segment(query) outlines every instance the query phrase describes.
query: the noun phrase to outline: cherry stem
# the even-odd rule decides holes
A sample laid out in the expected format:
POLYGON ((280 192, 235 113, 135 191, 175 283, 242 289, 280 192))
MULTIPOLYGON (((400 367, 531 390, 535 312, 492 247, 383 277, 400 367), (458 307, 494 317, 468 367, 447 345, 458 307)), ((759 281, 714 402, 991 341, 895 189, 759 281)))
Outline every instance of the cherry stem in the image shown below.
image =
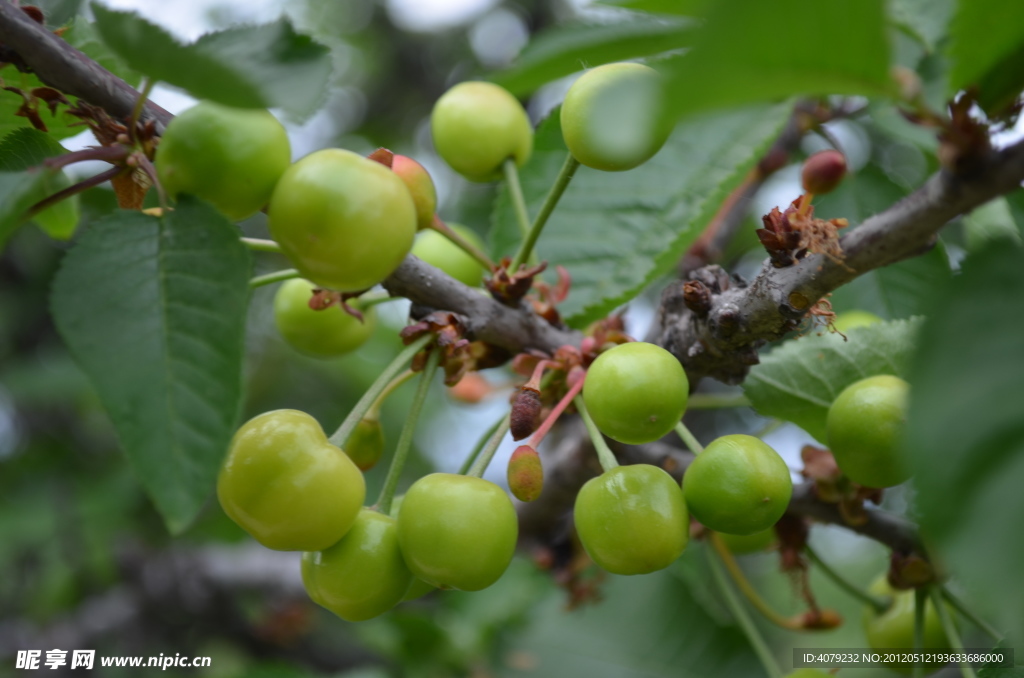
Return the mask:
POLYGON ((712 575, 716 585, 727 606, 744 633, 758 657, 769 678, 782 678, 783 674, 778 663, 764 639, 754 624, 750 616, 744 608, 729 585, 725 574, 722 570, 722 565, 715 556, 715 552, 711 549, 704 549, 712 575))
POLYGON ((569 153, 537 216, 513 260, 509 270, 514 273, 522 265, 527 262, 538 239, 547 221, 573 177, 580 164, 573 155, 569 153))
POLYGON ((1003 634, 981 618, 968 607, 959 597, 955 595, 946 586, 942 586, 941 591, 943 596, 953 607, 958 613, 971 622, 997 642, 1001 642, 1004 638, 1003 634))
POLYGON ((582 378, 572 385, 565 395, 552 410, 548 416, 529 439, 528 444, 535 449, 539 446, 549 431, 564 411, 580 392, 586 379, 582 378))
POLYGON ((496 267, 495 263, 483 252, 473 244, 464 238, 442 220, 435 214, 432 222, 429 228, 438 232, 443 235, 454 244, 471 256, 489 272, 493 272, 496 267))
POLYGON ((66 188, 40 201, 29 208, 22 218, 27 221, 46 209, 85 190, 99 185, 118 176, 127 170, 119 166, 114 167, 66 188))
POLYGON ((249 287, 253 289, 262 286, 290 279, 300 277, 299 271, 295 269, 284 269, 254 277, 249 282, 249 287))
POLYGON ((602 469, 606 472, 618 467, 619 465, 616 458, 604 439, 603 435, 593 421, 587 410, 582 396, 577 394, 573 399, 574 404, 582 417, 596 451, 602 469))
POLYGON ((328 440, 332 444, 343 449, 353 431, 380 394, 397 375, 413 358, 417 353, 435 339, 434 334, 426 334, 411 343, 401 351, 383 371, 356 404, 337 430, 328 440))
POLYGON ((821 572, 830 578, 833 582, 850 595, 872 607, 878 614, 884 613, 888 606, 885 601, 868 593, 855 585, 822 560, 815 550, 807 543, 805 550, 809 558, 821 572))
MULTIPOLYGON (((441 350, 436 348, 430 353, 414 398, 406 417, 393 458, 376 504, 377 510, 386 515, 389 514, 396 488, 411 447, 416 424, 440 361, 441 350)), ((385 396, 409 377, 402 375, 390 382, 380 395, 385 396)), ((410 369, 407 374, 413 374, 410 369)))
POLYGON ((780 615, 767 604, 746 577, 736 561, 733 555, 717 533, 711 532, 708 538, 733 581, 747 600, 765 619, 779 627, 793 631, 805 631, 802 625, 780 615))
POLYGON ((681 420, 675 425, 675 431, 687 446, 689 450, 695 454, 699 454, 703 452, 704 448, 681 420))
POLYGON ((721 409, 730 408, 747 407, 751 405, 751 401, 743 394, 723 394, 697 393, 689 396, 687 407, 688 410, 700 409, 721 409))
POLYGON ((478 455, 465 475, 473 477, 481 478, 489 465, 510 427, 510 413, 502 419, 478 455))
MULTIPOLYGON (((409 380, 416 374, 413 370, 407 369, 392 380, 387 385, 364 415, 362 420, 379 420, 381 406, 392 393, 409 380)), ((362 303, 359 307, 362 308, 362 303)))
POLYGON ((526 239, 530 231, 530 221, 527 208, 518 173, 518 168, 513 158, 507 158, 503 164, 503 168, 506 182, 508 186, 521 236, 526 239))
POLYGON ((800 203, 798 207, 798 214, 802 217, 806 217, 811 205, 813 198, 813 193, 807 192, 801 196, 800 203))
POLYGON ((280 247, 276 242, 272 240, 242 237, 239 240, 251 250, 255 251, 281 253, 282 251, 280 247))
POLYGON ((928 592, 924 587, 918 587, 914 593, 914 616, 913 639, 913 648, 915 656, 914 664, 912 670, 912 678, 923 678, 924 674, 924 665, 919 654, 923 648, 923 641, 926 607, 928 592))
POLYGON ((43 164, 50 169, 62 169, 67 166, 78 162, 91 161, 103 161, 113 163, 126 160, 133 151, 131 147, 121 144, 116 144, 111 146, 91 147, 47 159, 43 164))
POLYGON ((509 425, 510 419, 506 414, 487 429, 487 430, 479 439, 470 455, 466 457, 457 473, 460 475, 466 475, 473 464, 477 459, 485 446, 496 433, 503 424, 509 425))
MULTIPOLYGON (((929 587, 929 592, 932 602, 951 647, 951 651, 962 655, 963 642, 948 610, 945 606, 940 589, 936 587, 929 587)), ((962 678, 976 678, 976 674, 969 662, 961 661, 960 667, 962 678)))

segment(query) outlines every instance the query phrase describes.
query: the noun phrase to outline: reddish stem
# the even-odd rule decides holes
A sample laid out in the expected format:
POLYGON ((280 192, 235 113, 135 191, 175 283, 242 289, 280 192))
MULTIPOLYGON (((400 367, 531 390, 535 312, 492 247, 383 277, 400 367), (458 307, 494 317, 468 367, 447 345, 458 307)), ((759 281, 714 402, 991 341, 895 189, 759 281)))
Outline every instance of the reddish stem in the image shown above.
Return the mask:
POLYGON ((559 367, 558 363, 548 360, 541 360, 537 364, 529 381, 520 388, 538 391, 540 390, 540 382, 543 375, 543 371, 547 368, 555 368, 559 367))
POLYGON ((52 169, 61 169, 71 164, 84 161, 99 160, 113 163, 126 160, 132 151, 130 147, 119 145, 114 146, 92 147, 50 158, 45 161, 45 165, 52 169))
POLYGON ((585 380, 581 378, 577 380, 570 388, 566 394, 552 410, 548 417, 534 433, 530 439, 528 444, 535 449, 539 446, 543 439, 563 412, 581 390, 585 380))
POLYGON ((92 187, 97 186, 117 176, 123 172, 128 171, 124 168, 115 166, 101 173, 75 184, 56 193, 40 201, 28 209, 24 218, 28 220, 47 208, 65 199, 92 187))

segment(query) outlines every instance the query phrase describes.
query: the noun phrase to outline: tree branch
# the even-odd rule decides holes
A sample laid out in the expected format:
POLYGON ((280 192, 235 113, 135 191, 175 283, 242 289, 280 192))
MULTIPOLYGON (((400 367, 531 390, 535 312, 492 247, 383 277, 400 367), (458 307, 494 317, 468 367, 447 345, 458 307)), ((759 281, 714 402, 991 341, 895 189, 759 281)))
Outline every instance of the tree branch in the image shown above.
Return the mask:
MULTIPOLYGON (((775 268, 766 260, 759 275, 749 286, 724 289, 713 295, 710 311, 699 317, 683 303, 682 283, 673 284, 664 291, 655 341, 670 350, 681 360, 692 384, 707 375, 728 383, 741 383, 751 364, 756 364, 756 350, 764 341, 777 339, 792 329, 818 299, 865 273, 926 251, 935 241, 936 234, 948 221, 1019 187, 1024 178, 1024 141, 1000 151, 992 151, 972 174, 956 175, 942 169, 921 187, 885 211, 870 218, 840 240, 845 258, 840 262, 819 254, 809 255, 791 267, 775 268)), ((692 275, 720 277, 705 267, 692 275)))
MULTIPOLYGON (((19 8, 6 0, 0 0, 0 43, 16 53, 22 62, 47 85, 104 109, 113 117, 126 120, 130 117, 139 95, 137 91, 61 38, 34 21, 19 8)), ((146 101, 142 118, 155 120, 160 132, 174 116, 152 101, 146 101)))
MULTIPOLYGON (((471 338, 487 342, 515 353, 531 348, 553 353, 558 347, 567 344, 578 345, 583 337, 579 333, 554 327, 526 306, 510 307, 500 303, 480 289, 468 287, 412 255, 408 255, 396 271, 382 283, 392 296, 404 297, 426 310, 444 310, 463 315, 471 338)), ((421 316, 426 314, 414 309, 414 315, 421 316)))

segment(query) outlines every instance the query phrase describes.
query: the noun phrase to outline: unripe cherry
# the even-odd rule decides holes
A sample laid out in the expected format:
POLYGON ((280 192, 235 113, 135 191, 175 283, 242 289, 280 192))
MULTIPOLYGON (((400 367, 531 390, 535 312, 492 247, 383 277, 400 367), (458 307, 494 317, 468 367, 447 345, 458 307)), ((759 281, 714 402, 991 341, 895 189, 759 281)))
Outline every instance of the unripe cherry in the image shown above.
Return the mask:
POLYGON ((807 158, 804 163, 801 177, 804 190, 813 194, 825 194, 834 190, 844 177, 847 169, 845 156, 839 151, 830 149, 816 153, 807 158))
POLYGON ((426 169, 418 162, 406 156, 396 154, 393 158, 391 168, 402 180, 408 188, 415 204, 417 219, 417 229, 422 230, 429 227, 432 223, 437 206, 437 197, 435 185, 426 169))
POLYGON ((509 461, 507 472, 507 479, 510 490, 517 499, 524 502, 531 502, 539 497, 543 488, 543 470, 540 458, 536 450, 529 445, 521 445, 513 453, 509 461))

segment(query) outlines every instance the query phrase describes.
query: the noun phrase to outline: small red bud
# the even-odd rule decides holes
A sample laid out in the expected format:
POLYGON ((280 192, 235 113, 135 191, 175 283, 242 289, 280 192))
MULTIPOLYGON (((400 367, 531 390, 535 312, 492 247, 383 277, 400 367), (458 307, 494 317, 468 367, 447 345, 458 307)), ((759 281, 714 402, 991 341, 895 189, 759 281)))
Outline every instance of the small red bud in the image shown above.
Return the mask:
POLYGON ((529 436, 537 429, 541 422, 541 415, 542 405, 539 392, 533 388, 522 387, 513 400, 510 421, 510 429, 514 440, 521 440, 529 436))
POLYGON ((805 160, 802 171, 802 182, 804 190, 813 194, 826 194, 835 189, 846 173, 846 161, 844 155, 836 150, 826 150, 814 154, 805 160))
POLYGON ((543 470, 538 453, 528 445, 521 445, 513 452, 508 465, 507 474, 508 484, 513 495, 522 502, 532 502, 540 496, 543 486, 543 470))

